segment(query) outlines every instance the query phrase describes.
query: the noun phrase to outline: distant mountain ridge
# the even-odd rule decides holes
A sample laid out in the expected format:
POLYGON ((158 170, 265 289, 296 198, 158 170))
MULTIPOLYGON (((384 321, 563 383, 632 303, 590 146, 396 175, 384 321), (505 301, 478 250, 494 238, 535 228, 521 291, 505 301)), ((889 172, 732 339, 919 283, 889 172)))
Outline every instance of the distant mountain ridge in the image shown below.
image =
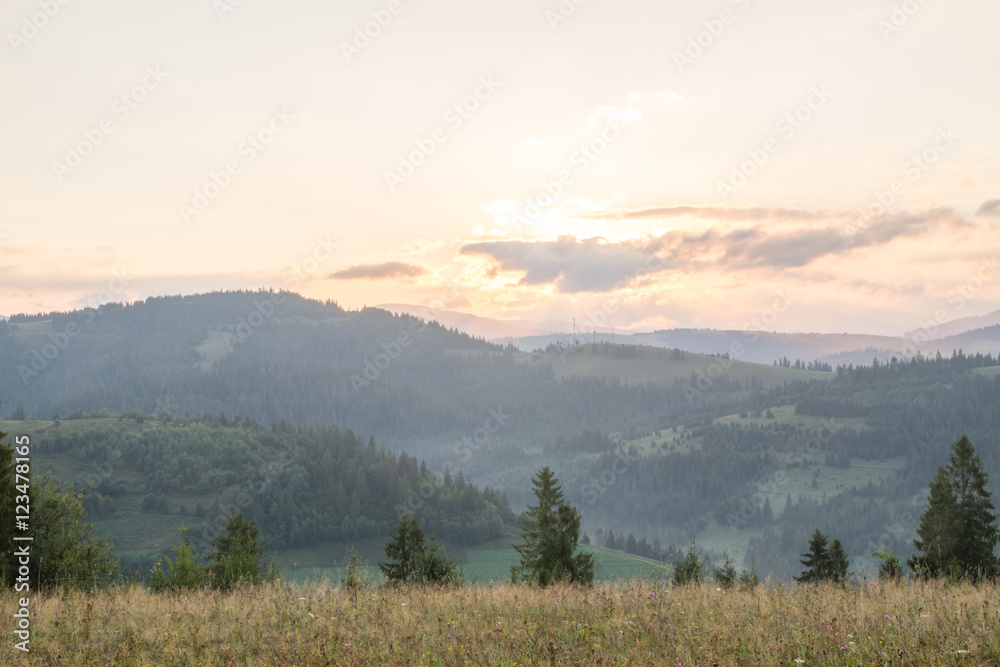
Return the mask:
POLYGON ((608 342, 680 349, 701 354, 729 354, 733 345, 738 344, 742 352, 738 358, 746 362, 769 364, 781 359, 828 362, 835 366, 839 364, 870 365, 873 359, 909 358, 918 352, 926 357, 939 353, 946 356, 959 349, 967 353, 997 354, 1000 350, 1000 335, 995 325, 1000 325, 1000 310, 980 316, 970 316, 908 332, 901 337, 858 333, 783 333, 775 332, 684 328, 638 332, 622 329, 615 333, 584 331, 582 325, 574 335, 571 324, 565 322, 493 319, 466 313, 405 304, 384 304, 377 307, 393 312, 416 316, 494 343, 513 344, 523 351, 543 349, 550 344, 567 345, 608 342))
POLYGON ((986 328, 1000 324, 1000 309, 981 316, 968 316, 938 324, 931 322, 924 328, 904 333, 903 338, 911 339, 919 333, 927 336, 932 340, 953 336, 978 329, 986 328))
POLYGON ((430 321, 436 321, 446 328, 454 328, 475 337, 480 337, 488 340, 558 333, 563 325, 557 322, 535 322, 523 320, 506 321, 478 316, 473 314, 409 304, 388 303, 375 306, 381 309, 396 314, 404 314, 430 321))

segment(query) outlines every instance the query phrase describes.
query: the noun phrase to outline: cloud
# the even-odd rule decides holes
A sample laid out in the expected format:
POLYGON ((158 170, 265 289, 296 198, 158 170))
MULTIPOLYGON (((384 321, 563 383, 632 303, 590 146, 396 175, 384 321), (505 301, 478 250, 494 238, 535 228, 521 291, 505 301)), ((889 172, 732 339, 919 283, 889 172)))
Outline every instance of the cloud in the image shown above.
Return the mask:
POLYGON ((856 213, 837 212, 775 207, 749 207, 743 208, 725 207, 674 206, 676 207, 655 207, 631 210, 603 211, 587 214, 590 218, 619 220, 628 219, 660 220, 690 217, 720 221, 770 221, 811 220, 856 217, 856 213))
POLYGON ((459 252, 464 255, 482 254, 491 257, 501 270, 524 272, 520 285, 538 285, 553 284, 561 293, 600 292, 609 291, 628 284, 634 277, 659 269, 665 261, 641 242, 609 243, 601 238, 579 239, 569 236, 564 236, 552 241, 527 242, 519 240, 473 243, 463 246, 459 252))
POLYGON ((977 211, 975 215, 982 217, 1000 217, 1000 199, 995 199, 984 202, 977 211))
POLYGON ((939 229, 970 228, 970 224, 949 209, 940 208, 918 213, 904 212, 882 216, 865 228, 849 233, 843 224, 775 228, 768 222, 778 217, 811 217, 784 209, 744 209, 742 219, 757 218, 764 222, 735 229, 710 228, 695 232, 679 229, 635 240, 612 242, 600 237, 580 239, 567 235, 548 241, 514 240, 470 243, 461 248, 460 253, 486 255, 495 261, 497 270, 524 272, 520 282, 524 285, 553 285, 559 292, 568 293, 609 291, 628 284, 637 275, 670 271, 680 272, 774 270, 802 267, 828 255, 845 255, 860 249, 884 245, 896 239, 921 237, 939 229))
POLYGON ((342 280, 352 280, 356 279, 377 280, 395 278, 412 278, 421 276, 429 272, 424 266, 395 261, 378 264, 365 264, 352 266, 337 271, 329 275, 327 279, 342 280))
POLYGON ((912 238, 922 236, 939 227, 959 228, 970 226, 951 210, 940 208, 920 213, 900 213, 881 216, 866 228, 845 235, 843 225, 833 225, 816 228, 797 229, 769 232, 760 225, 719 235, 709 232, 706 243, 724 247, 724 263, 730 269, 772 268, 778 269, 804 266, 826 255, 841 255, 863 248, 884 245, 898 238, 912 238))

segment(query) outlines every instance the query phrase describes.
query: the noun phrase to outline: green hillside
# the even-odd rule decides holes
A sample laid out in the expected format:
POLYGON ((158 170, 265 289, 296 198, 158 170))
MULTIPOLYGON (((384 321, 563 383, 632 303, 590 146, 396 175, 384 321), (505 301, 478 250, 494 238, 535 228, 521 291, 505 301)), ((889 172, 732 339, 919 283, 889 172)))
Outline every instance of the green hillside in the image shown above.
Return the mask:
POLYGON ((634 384, 650 382, 671 386, 678 382, 690 383, 693 373, 697 379, 702 374, 710 380, 722 375, 730 382, 748 383, 755 378, 760 381, 759 388, 770 389, 786 381, 830 379, 834 373, 789 368, 744 362, 739 360, 685 352, 679 354, 665 348, 598 343, 557 348, 541 353, 516 353, 515 358, 520 362, 536 366, 551 365, 557 377, 585 376, 611 378, 634 384))

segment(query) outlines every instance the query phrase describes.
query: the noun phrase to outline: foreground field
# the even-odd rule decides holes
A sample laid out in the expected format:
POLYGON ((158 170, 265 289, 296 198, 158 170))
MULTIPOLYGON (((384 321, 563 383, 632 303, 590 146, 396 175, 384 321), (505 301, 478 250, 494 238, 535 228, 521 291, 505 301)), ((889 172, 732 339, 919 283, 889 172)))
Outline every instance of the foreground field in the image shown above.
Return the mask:
MULTIPOLYGON (((711 585, 677 590, 635 582, 593 588, 559 587, 543 590, 517 586, 363 591, 354 596, 340 588, 275 586, 225 595, 204 591, 178 596, 157 596, 137 587, 89 596, 78 593, 33 597, 31 656, 14 649, 11 630, 4 629, 0 664, 75 665, 539 665, 979 665, 1000 663, 1000 613, 997 587, 947 587, 936 584, 871 585, 862 589, 806 588, 722 592, 711 585)), ((0 596, 0 615, 8 625, 16 609, 13 593, 0 596)))

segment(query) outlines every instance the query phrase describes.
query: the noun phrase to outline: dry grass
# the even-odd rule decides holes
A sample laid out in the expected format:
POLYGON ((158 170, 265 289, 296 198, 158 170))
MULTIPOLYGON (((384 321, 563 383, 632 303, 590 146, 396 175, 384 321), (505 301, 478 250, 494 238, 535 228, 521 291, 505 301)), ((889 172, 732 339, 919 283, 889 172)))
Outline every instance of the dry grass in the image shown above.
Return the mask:
MULTIPOLYGON (((895 665, 1000 664, 1000 617, 998 588, 930 584, 872 585, 860 589, 818 588, 761 588, 751 591, 719 592, 713 585, 677 590, 638 582, 591 588, 557 587, 544 590, 512 586, 362 591, 354 598, 346 591, 320 586, 299 588, 277 585, 225 595, 208 591, 161 597, 136 586, 106 593, 37 596, 32 599, 32 655, 15 651, 11 631, 4 630, 0 664, 77 665, 621 665, 895 665)), ((0 597, 0 616, 10 629, 16 598, 9 592, 0 597)))

